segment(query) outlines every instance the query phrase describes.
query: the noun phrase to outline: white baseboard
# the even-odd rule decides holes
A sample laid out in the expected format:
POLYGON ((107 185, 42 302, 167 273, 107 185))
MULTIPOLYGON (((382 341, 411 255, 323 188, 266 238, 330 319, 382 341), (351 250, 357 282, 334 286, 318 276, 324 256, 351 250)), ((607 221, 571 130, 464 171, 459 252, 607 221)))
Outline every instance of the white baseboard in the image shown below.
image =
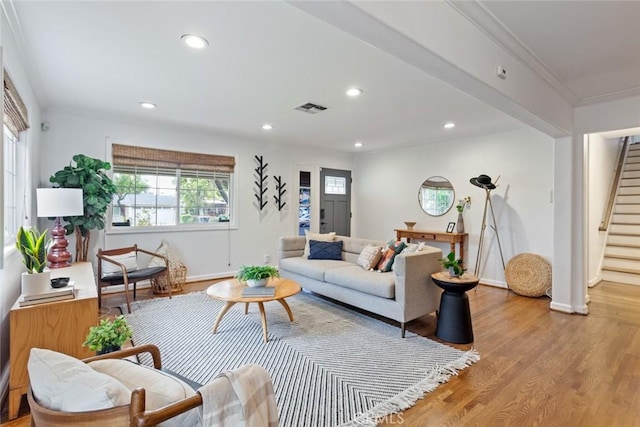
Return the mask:
POLYGON ((508 284, 507 286, 506 282, 499 281, 487 279, 480 279, 480 283, 482 284, 505 289, 508 289, 508 284))
POLYGON ((550 307, 550 309, 561 312, 568 313, 573 313, 574 311, 571 305, 560 303, 555 302, 551 302, 550 307))
POLYGON ((4 408, 5 404, 7 404, 7 400, 9 388, 9 384, 10 368, 9 364, 7 363, 0 377, 0 408, 4 408))
MULTIPOLYGON (((235 271, 231 272, 225 272, 207 275, 189 276, 186 279, 186 283, 193 282, 211 280, 233 277, 238 272, 235 271)), ((104 294, 122 292, 124 292, 124 285, 113 285, 115 286, 104 287, 102 293, 104 294)), ((146 289, 151 287, 150 281, 142 281, 138 283, 137 289, 146 289)))
POLYGON ((601 276, 599 275, 588 281, 588 287, 593 287, 600 283, 603 280, 601 276))

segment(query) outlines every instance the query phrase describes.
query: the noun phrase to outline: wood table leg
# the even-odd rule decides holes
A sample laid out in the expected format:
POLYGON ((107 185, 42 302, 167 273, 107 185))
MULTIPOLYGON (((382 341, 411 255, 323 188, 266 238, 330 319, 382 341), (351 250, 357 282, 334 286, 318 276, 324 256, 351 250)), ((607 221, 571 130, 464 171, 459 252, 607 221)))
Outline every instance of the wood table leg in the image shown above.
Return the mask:
POLYGON ((465 261, 464 254, 464 246, 465 242, 464 235, 462 235, 459 243, 460 253, 460 257, 463 261, 463 263, 462 267, 464 268, 465 261))
POLYGON ((213 329, 213 330, 214 335, 217 331, 218 326, 220 322, 229 309, 234 305, 235 305, 235 302, 226 302, 225 306, 222 309, 218 315, 215 322, 213 329))
POLYGON ((10 421, 17 418, 19 413, 21 398, 22 400, 22 395, 19 389, 9 390, 9 410, 8 417, 10 421))
POLYGON ((266 316, 263 303, 262 302, 258 302, 258 304, 260 312, 263 331, 264 341, 265 343, 268 342, 268 336, 267 325, 266 316))
POLYGON ((244 313, 245 315, 249 313, 248 312, 249 303, 245 303, 245 308, 244 313))
POLYGON ((292 312, 290 308, 286 302, 285 299, 278 299, 277 301, 283 306, 287 313, 290 321, 292 322, 294 320, 292 312))

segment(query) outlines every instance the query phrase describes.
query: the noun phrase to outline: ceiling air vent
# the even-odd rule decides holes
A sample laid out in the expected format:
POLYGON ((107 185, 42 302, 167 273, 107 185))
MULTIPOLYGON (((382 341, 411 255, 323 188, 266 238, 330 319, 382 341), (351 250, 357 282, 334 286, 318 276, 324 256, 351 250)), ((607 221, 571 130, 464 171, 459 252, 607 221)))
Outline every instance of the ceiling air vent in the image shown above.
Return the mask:
POLYGON ((315 114, 319 112, 321 112, 327 109, 328 108, 317 104, 315 104, 309 102, 294 108, 294 110, 301 111, 310 114, 315 114))

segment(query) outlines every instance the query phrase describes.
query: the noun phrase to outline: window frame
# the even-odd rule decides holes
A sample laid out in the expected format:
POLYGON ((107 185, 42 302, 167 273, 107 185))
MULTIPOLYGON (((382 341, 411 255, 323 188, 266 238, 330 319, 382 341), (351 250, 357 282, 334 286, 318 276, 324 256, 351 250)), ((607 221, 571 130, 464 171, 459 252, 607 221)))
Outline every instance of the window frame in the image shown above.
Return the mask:
POLYGON ((3 138, 3 157, 2 162, 3 174, 2 179, 3 187, 2 192, 3 202, 3 246, 5 250, 15 246, 15 240, 18 229, 21 224, 18 216, 19 204, 20 199, 18 195, 19 191, 18 184, 19 179, 23 177, 22 182, 26 181, 26 175, 21 177, 18 175, 18 166, 22 142, 20 136, 11 131, 6 125, 3 125, 3 130, 2 134, 3 138), (13 177, 12 181, 13 187, 12 191, 13 197, 12 204, 13 212, 12 219, 13 227, 12 234, 6 234, 5 231, 8 219, 6 194, 7 186, 7 162, 9 159, 12 164, 12 171, 13 177), (7 151, 6 143, 8 139, 13 146, 10 154, 7 151), (11 153, 11 159, 8 158, 11 153))
MULTIPOLYGON (((200 171, 191 167, 186 168, 158 166, 156 169, 164 172, 171 171, 175 171, 175 175, 176 185, 176 224, 168 225, 134 226, 114 226, 113 223, 115 203, 111 203, 108 213, 105 230, 107 234, 149 233, 166 232, 198 231, 209 230, 222 230, 237 229, 238 219, 238 209, 237 174, 235 170, 227 173, 223 172, 217 172, 219 175, 229 175, 229 215, 230 221, 226 222, 180 223, 180 190, 179 181, 181 176, 186 175, 193 178, 193 175, 200 174, 205 176, 213 174, 207 171, 200 171)), ((131 166, 112 164, 110 175, 112 179, 115 173, 119 171, 132 168, 131 166)), ((146 167, 141 167, 140 170, 149 170, 154 168, 146 167)), ((188 154, 197 154, 195 153, 185 153, 188 154)))

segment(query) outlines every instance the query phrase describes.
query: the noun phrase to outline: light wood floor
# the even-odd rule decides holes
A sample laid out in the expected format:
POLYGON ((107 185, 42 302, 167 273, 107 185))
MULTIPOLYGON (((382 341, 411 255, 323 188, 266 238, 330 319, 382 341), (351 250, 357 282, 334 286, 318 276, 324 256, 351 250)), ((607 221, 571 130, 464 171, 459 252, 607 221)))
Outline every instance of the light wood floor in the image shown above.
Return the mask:
MULTIPOLYGON (((521 297, 505 290, 483 285, 469 292, 475 337, 474 346, 483 358, 428 395, 406 412, 381 420, 383 426, 401 425, 408 426, 640 426, 640 287, 605 282, 590 290, 589 316, 564 314, 549 310, 549 299, 521 297)), ((436 319, 430 315, 407 324, 408 329, 421 335, 433 338, 436 319)), ((1 426, 29 426, 27 407, 19 419, 1 426)), ((124 301, 123 294, 107 296, 106 305, 116 306, 124 301)), ((187 284, 185 291, 206 289, 208 283, 187 284)), ((154 297, 150 291, 143 290, 137 299, 154 297)), ((6 422, 6 411, 1 419, 6 422)), ((458 345, 462 349, 472 348, 458 345)))

